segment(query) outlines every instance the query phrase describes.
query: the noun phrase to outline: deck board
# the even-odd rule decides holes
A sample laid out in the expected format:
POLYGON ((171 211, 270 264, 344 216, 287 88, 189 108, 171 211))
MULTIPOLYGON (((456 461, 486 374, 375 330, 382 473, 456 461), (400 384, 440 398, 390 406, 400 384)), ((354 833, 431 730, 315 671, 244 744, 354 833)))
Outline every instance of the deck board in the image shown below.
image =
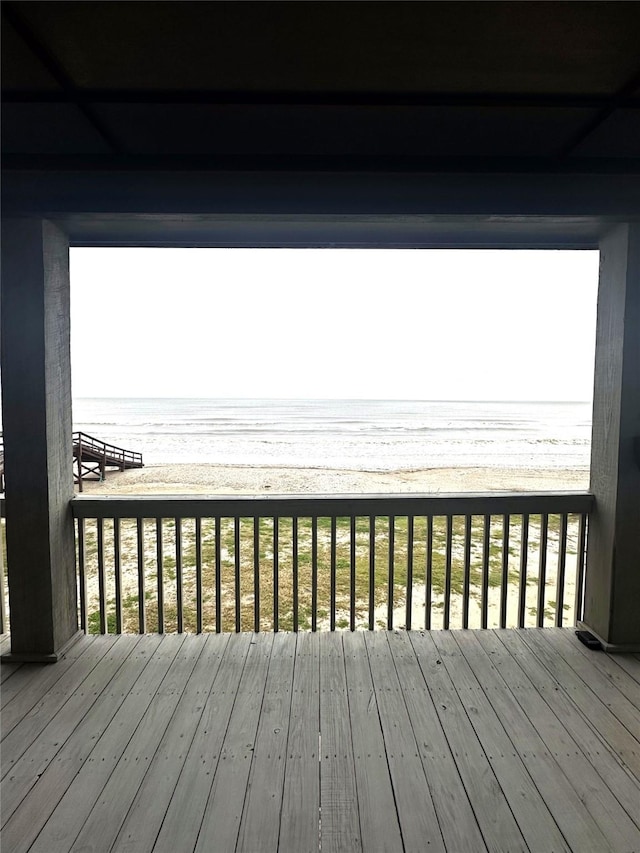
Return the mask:
POLYGON ((63 662, 47 667, 12 667, 5 683, 18 679, 6 705, 12 727, 3 736, 2 847, 15 853, 210 851, 350 851, 406 853, 429 850, 451 853, 537 851, 636 853, 640 850, 640 750, 633 722, 639 712, 635 657, 606 655, 581 648, 569 628, 484 631, 199 635, 88 638, 63 662))

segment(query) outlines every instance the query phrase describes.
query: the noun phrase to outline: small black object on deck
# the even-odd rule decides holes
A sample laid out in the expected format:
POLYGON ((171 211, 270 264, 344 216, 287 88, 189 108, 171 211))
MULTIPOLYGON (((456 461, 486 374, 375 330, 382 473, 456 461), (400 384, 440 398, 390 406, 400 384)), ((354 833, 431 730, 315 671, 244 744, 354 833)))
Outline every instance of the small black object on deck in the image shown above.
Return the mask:
POLYGON ((576 630, 576 637, 586 646, 592 650, 602 650, 602 644, 594 635, 587 631, 583 630, 576 630))

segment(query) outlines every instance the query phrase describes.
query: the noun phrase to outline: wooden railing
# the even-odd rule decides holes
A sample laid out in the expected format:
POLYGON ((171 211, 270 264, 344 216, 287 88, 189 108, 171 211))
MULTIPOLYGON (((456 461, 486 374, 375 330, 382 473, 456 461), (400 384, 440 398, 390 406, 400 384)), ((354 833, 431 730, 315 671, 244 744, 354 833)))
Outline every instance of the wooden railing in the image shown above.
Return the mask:
POLYGON ((90 632, 301 630, 376 628, 497 627, 574 624, 581 617, 584 563, 588 515, 594 499, 587 493, 512 494, 490 493, 451 495, 399 495, 307 497, 76 497, 72 503, 77 530, 81 625, 90 632))

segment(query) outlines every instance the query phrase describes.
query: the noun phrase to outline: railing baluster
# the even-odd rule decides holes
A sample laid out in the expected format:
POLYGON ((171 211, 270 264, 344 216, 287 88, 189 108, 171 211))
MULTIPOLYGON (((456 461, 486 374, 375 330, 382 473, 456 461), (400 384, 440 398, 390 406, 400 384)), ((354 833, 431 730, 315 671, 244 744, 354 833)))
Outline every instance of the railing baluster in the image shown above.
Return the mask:
POLYGON ((490 556, 491 516, 485 514, 484 519, 483 542, 483 560, 482 579, 481 602, 481 627, 486 629, 488 622, 488 604, 489 582, 490 556))
POLYGON ((99 623, 100 633, 104 634, 108 632, 108 628, 106 608, 106 585, 104 555, 104 522, 103 518, 96 519, 97 537, 97 550, 98 572, 99 596, 99 623))
POLYGON ((568 518, 566 513, 561 514, 561 523, 559 535, 558 550, 558 566, 556 582, 556 602, 555 623, 556 627, 562 627, 563 621, 564 590, 565 580, 568 518))
POLYGON ((240 518, 236 516, 234 519, 234 570, 235 592, 235 629, 236 633, 240 633, 241 629, 241 620, 240 607, 241 603, 240 576, 240 518))
POLYGON ((469 625, 470 587, 471 555, 472 525, 472 516, 466 514, 465 519, 465 533, 463 583, 463 599, 462 628, 467 629, 469 625))
POLYGON ((360 618, 372 631, 377 625, 376 563, 388 558, 385 628, 395 628, 396 580, 402 583, 404 627, 413 628, 413 587, 416 552, 416 516, 426 518, 425 628, 432 629, 434 587, 444 592, 442 627, 451 628, 454 610, 462 606, 462 628, 476 623, 471 608, 471 585, 480 584, 480 625, 505 627, 517 621, 509 613, 510 548, 512 515, 522 517, 517 623, 545 625, 547 563, 557 554, 556 595, 553 618, 557 626, 565 625, 567 554, 577 526, 578 543, 575 613, 580 617, 583 595, 583 568, 590 495, 576 495, 574 504, 561 495, 544 495, 409 497, 371 498, 279 498, 275 500, 213 499, 140 499, 140 504, 111 499, 76 498, 72 505, 76 521, 80 622, 88 628, 88 572, 92 580, 92 629, 104 632, 130 630, 123 598, 136 571, 126 557, 133 525, 137 525, 137 538, 138 631, 146 632, 148 620, 145 590, 147 569, 156 568, 159 633, 167 630, 164 551, 175 546, 177 631, 193 630, 190 603, 195 592, 194 623, 198 632, 207 630, 205 615, 208 592, 203 586, 211 568, 205 557, 213 532, 202 523, 209 511, 215 534, 215 631, 230 630, 222 614, 231 613, 235 595, 235 627, 238 632, 246 626, 242 593, 250 591, 251 563, 244 565, 243 549, 250 549, 250 525, 253 518, 254 630, 262 631, 261 597, 262 519, 272 517, 273 568, 273 623, 273 630, 278 632, 281 601, 279 585, 282 518, 292 518, 293 628, 299 631, 301 608, 311 609, 311 628, 327 627, 336 631, 342 599, 338 600, 338 583, 348 579, 350 592, 348 627, 354 631, 359 624, 359 573, 361 557, 366 570, 366 544, 368 537, 369 563, 368 610, 360 618), (526 616, 535 592, 527 587, 531 518, 535 516, 535 544, 540 516, 540 563, 535 608, 526 616), (501 548, 500 595, 491 595, 494 545, 502 518, 501 548), (300 558, 299 507, 304 521, 303 536, 305 584, 299 585, 300 558), (154 519, 156 541, 146 549, 145 517, 154 519), (111 610, 111 527, 113 522, 113 563, 115 594, 115 620, 111 610), (96 520, 96 557, 88 559, 87 549, 95 540, 92 526, 87 533, 86 518, 96 520), (347 524, 349 532, 349 568, 340 569, 347 524), (406 565, 396 566, 396 545, 407 550, 406 565), (358 518, 368 519, 368 535, 360 536, 358 518), (235 587, 224 581, 227 563, 234 573, 235 587), (479 545, 481 517, 484 522, 481 558, 479 545), (306 578, 310 541, 310 589, 306 578), (559 536, 550 522, 558 515, 559 536), (182 552, 185 535, 188 543, 187 557, 182 552), (464 568, 461 590, 458 585, 458 574, 464 568), (192 565, 191 538, 194 534, 194 561, 192 565))
POLYGON ((375 516, 370 516, 369 521, 369 585, 368 608, 368 626, 369 630, 374 630, 375 582, 375 542, 376 520, 375 516))
POLYGON ((80 622, 81 628, 86 634, 87 630, 87 596, 86 573, 85 544, 85 518, 78 518, 78 555, 80 610, 80 622))
POLYGON ((432 593, 433 555, 433 516, 426 516, 426 559, 425 582, 425 630, 431 630, 432 593))
POLYGON ((196 588, 196 633, 202 633, 203 629, 203 601, 202 578, 202 520, 199 516, 195 518, 194 530, 195 536, 195 558, 196 588))
POLYGON ((335 632, 336 622, 336 582, 337 560, 337 517, 332 515, 331 520, 330 543, 330 630, 335 632))
POLYGON ((412 624, 412 600, 413 584, 414 546, 414 516, 409 516, 407 520, 407 567, 406 590, 406 605, 405 626, 406 630, 411 630, 412 624))
POLYGON ((393 630, 394 591, 395 577, 395 516, 389 516, 388 521, 388 590, 387 613, 387 630, 393 630))
POLYGON ((277 516, 273 518, 273 628, 274 632, 279 632, 279 519, 277 516))
POLYGON ((164 633, 164 593, 163 538, 163 519, 160 517, 156 517, 156 553, 157 575, 157 598, 158 620, 158 634, 164 633))
POLYGON ((356 517, 352 515, 350 519, 350 610, 350 630, 355 631, 356 601, 356 517))
POLYGON ((293 606, 293 628, 294 632, 298 632, 299 628, 299 615, 298 596, 299 594, 298 585, 299 553, 298 530, 298 517, 293 515, 292 522, 292 584, 293 606))
POLYGON ((254 592, 254 632, 260 633, 260 531, 259 527, 260 519, 254 516, 253 521, 253 564, 254 574, 253 578, 254 592))
POLYGON ((548 514, 544 513, 540 517, 540 539, 539 562, 538 588, 537 611, 537 626, 541 628, 544 624, 545 594, 548 533, 548 514))
POLYGON ((138 517, 137 522, 137 558, 138 580, 138 595, 139 633, 142 634, 146 633, 146 612, 145 589, 145 562, 144 539, 144 519, 138 517))
POLYGON ((221 518, 217 515, 214 520, 215 552, 215 627, 216 633, 221 633, 222 629, 221 606, 221 518))
POLYGON ((317 629, 318 582, 318 519, 315 515, 311 520, 312 524, 312 557, 311 574, 312 596, 311 606, 312 614, 312 630, 314 633, 317 629))
POLYGON ((520 565, 519 586, 518 617, 518 627, 523 628, 525 624, 526 593, 527 575, 528 551, 529 525, 529 513, 522 513, 522 519, 520 565))
POLYGON ((449 514, 446 517, 446 539, 445 562, 445 584, 444 597, 443 620, 443 627, 445 630, 449 629, 450 621, 451 588, 452 572, 452 550, 453 528, 453 516, 449 514))
POLYGON ((506 628, 508 590, 509 556, 510 517, 508 514, 507 514, 503 516, 502 558, 502 568, 500 598, 500 618, 499 622, 500 628, 506 628))
POLYGON ((578 540, 576 560, 576 580, 574 610, 574 624, 576 625, 582 620, 583 612, 583 597, 586 541, 587 531, 587 515, 583 512, 580 516, 579 525, 578 540))
POLYGON ((181 518, 175 518, 175 548, 176 570, 176 594, 177 616, 177 629, 178 633, 183 633, 184 629, 183 584, 182 545, 182 522, 181 518))
POLYGON ((113 518, 114 542, 114 563, 115 585, 115 606, 116 628, 116 633, 122 633, 123 628, 122 621, 122 577, 121 554, 121 522, 120 518, 113 518))

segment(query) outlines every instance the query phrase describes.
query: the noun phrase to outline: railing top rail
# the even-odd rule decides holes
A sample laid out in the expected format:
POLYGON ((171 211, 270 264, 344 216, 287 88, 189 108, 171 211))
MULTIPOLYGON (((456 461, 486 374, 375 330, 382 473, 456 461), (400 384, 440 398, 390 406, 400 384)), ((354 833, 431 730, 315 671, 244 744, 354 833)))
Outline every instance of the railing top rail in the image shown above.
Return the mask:
POLYGON ((88 447, 98 449, 103 452, 110 452, 114 451, 118 454, 122 454, 126 457, 137 459, 142 459, 142 453, 136 451, 132 451, 103 441, 81 431, 74 431, 73 436, 74 442, 82 439, 82 443, 88 447))
POLYGON ((461 493, 338 495, 213 495, 75 496, 71 503, 74 517, 83 518, 234 517, 325 517, 402 515, 406 516, 481 515, 560 513, 589 513, 593 506, 594 496, 586 492, 488 492, 484 493, 461 493))

